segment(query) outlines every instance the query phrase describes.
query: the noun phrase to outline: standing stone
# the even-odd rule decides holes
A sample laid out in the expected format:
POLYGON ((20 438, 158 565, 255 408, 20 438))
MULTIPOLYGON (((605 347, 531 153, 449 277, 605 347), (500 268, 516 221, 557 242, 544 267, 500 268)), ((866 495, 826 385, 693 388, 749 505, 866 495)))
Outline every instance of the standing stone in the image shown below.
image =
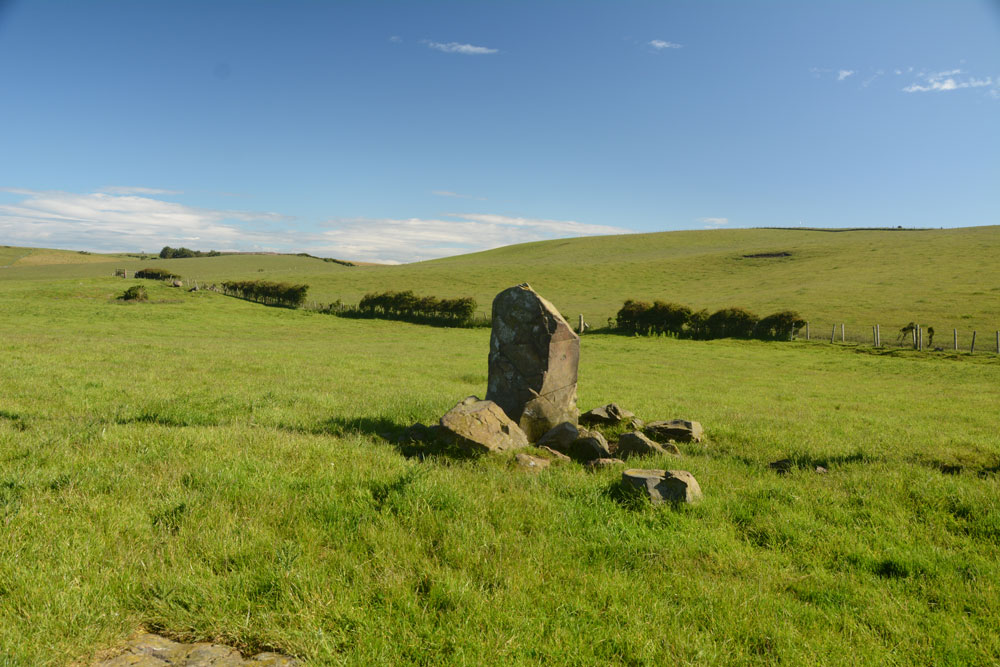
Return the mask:
POLYGON ((493 301, 488 384, 486 398, 497 403, 510 418, 518 424, 532 442, 563 422, 577 424, 579 414, 576 404, 577 369, 579 358, 579 338, 551 303, 540 296, 526 283, 502 291, 493 301))

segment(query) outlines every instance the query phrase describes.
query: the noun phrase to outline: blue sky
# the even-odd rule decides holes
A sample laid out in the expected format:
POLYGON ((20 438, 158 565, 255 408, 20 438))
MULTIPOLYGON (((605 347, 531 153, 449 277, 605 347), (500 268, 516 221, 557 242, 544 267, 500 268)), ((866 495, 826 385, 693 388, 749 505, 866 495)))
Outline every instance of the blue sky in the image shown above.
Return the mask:
POLYGON ((108 251, 155 251, 166 245, 203 249, 303 251, 345 259, 408 262, 538 239, 610 233, 766 226, 890 226, 947 227, 1000 224, 1000 3, 986 0, 907 1, 553 2, 254 2, 0 0, 0 243, 108 251))

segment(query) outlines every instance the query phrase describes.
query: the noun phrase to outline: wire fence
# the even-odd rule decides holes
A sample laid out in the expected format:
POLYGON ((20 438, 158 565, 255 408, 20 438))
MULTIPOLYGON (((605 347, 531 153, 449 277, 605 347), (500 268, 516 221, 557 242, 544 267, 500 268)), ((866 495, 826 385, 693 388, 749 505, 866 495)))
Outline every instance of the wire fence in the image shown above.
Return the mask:
POLYGON ((1000 330, 977 330, 924 326, 918 323, 901 327, 876 324, 868 325, 822 322, 809 322, 796 334, 796 339, 841 344, 866 345, 872 347, 890 349, 905 349, 985 355, 1000 355, 1000 330))

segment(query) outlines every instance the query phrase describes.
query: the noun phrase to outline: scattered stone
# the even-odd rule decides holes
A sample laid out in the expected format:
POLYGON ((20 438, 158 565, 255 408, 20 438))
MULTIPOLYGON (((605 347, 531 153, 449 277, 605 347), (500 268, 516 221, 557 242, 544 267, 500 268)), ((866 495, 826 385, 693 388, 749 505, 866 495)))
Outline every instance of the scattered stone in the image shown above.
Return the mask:
POLYGON ((497 404, 489 400, 481 400, 471 395, 459 403, 441 418, 440 423, 443 435, 460 445, 477 452, 501 452, 524 447, 529 444, 527 437, 517 425, 507 417, 497 404))
POLYGON ((827 468, 823 466, 816 466, 814 471, 818 474, 827 474, 828 472, 827 468))
POLYGON ((570 445, 568 453, 570 457, 578 461, 585 462, 601 458, 613 458, 606 440, 598 431, 588 431, 584 429, 579 437, 570 445))
POLYGON ((183 287, 183 282, 179 280, 174 280, 172 283, 172 287, 178 288, 183 287))
POLYGON ((609 404, 595 408, 587 412, 580 415, 579 422, 583 424, 594 425, 600 424, 605 425, 616 425, 628 419, 635 417, 634 413, 624 409, 614 403, 609 404))
POLYGON ((302 663, 290 657, 270 652, 261 653, 249 658, 244 659, 239 651, 232 647, 204 642, 189 644, 178 643, 154 634, 140 634, 129 641, 126 645, 125 652, 112 658, 95 662, 93 667, 297 667, 302 663))
POLYGON ((564 422, 547 431, 536 443, 538 447, 549 447, 558 451, 563 452, 569 451, 570 446, 580 435, 578 427, 570 422, 564 422))
POLYGON ((564 422, 577 423, 576 389, 579 354, 579 337, 553 306, 524 283, 504 290, 495 297, 492 307, 492 330, 490 344, 488 385, 486 399, 496 402, 512 421, 517 423, 531 441, 536 441, 552 428, 564 422))
POLYGON ((570 457, 558 451, 547 446, 541 446, 538 448, 544 451, 551 455, 552 460, 559 461, 571 461, 570 457))
POLYGON ((704 434, 702 426, 699 422, 683 420, 671 420, 669 421, 654 421, 646 425, 644 430, 647 435, 657 441, 675 440, 681 442, 701 442, 704 434))
POLYGON ((599 459, 594 459, 584 464, 587 469, 592 471, 612 467, 618 465, 625 465, 625 462, 617 458, 597 458, 599 459))
POLYGON ((785 474, 791 471, 794 467, 794 463, 789 459, 782 459, 769 463, 768 467, 780 474, 785 474))
POLYGON ((702 493, 699 485, 691 473, 681 470, 639 469, 627 469, 622 474, 622 484, 640 490, 655 504, 666 502, 673 502, 692 503, 702 498, 702 493))
POLYGON ((633 417, 629 423, 629 427, 633 430, 641 430, 645 428, 645 422, 641 419, 637 417, 633 417))
POLYGON ((540 470, 546 468, 550 465, 550 460, 544 458, 532 456, 525 453, 516 453, 514 459, 515 463, 520 467, 533 470, 540 470))
POLYGON ((640 432, 629 432, 620 436, 617 446, 617 452, 618 456, 626 458, 633 456, 644 456, 662 454, 668 454, 679 456, 680 452, 675 443, 669 443, 662 445, 652 440, 640 432))

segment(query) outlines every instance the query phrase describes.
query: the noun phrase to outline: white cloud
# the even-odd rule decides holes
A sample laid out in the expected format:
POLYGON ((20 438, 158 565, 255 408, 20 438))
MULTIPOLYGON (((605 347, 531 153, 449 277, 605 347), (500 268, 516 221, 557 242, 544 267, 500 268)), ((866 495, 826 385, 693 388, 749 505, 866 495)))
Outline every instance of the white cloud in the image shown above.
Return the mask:
POLYGON ((134 250, 139 249, 153 250, 164 245, 187 244, 203 249, 255 249, 265 247, 278 247, 288 241, 283 235, 225 223, 231 221, 272 223, 289 219, 278 214, 206 209, 134 195, 119 195, 103 192, 80 194, 55 191, 8 191, 28 196, 14 205, 0 205, 0 236, 13 244, 38 245, 96 251, 134 250))
POLYGON ((171 195, 182 194, 181 191, 154 188, 119 186, 110 186, 101 188, 100 192, 111 194, 120 195, 138 194, 139 195, 171 195))
POLYGON ((707 229, 719 228, 729 224, 728 218, 718 217, 705 217, 697 219, 704 224, 704 228, 707 229))
POLYGON ((466 199, 481 201, 486 201, 486 197, 479 197, 471 195, 467 195, 445 190, 435 190, 430 193, 437 196, 444 197, 466 199))
POLYGON ((498 53, 498 49, 454 42, 444 43, 423 40, 428 47, 434 49, 447 53, 456 53, 468 55, 485 55, 498 53))
POLYGON ((513 244, 564 237, 631 233, 628 229, 569 221, 527 218, 488 214, 462 214, 448 214, 444 219, 381 219, 361 218, 332 220, 327 223, 331 228, 313 240, 315 251, 354 260, 390 263, 417 261, 490 249, 513 244))
POLYGON ((403 41, 401 37, 394 35, 389 37, 389 41, 392 43, 400 43, 403 41))
POLYGON ((956 78, 964 73, 961 68, 933 73, 920 73, 921 82, 912 84, 903 88, 902 91, 910 93, 919 92, 941 92, 972 88, 990 87, 995 85, 1000 86, 1000 79, 994 81, 993 77, 979 78, 972 77, 956 78))
POLYGON ((652 40, 648 42, 648 45, 657 50, 672 49, 677 49, 682 48, 683 45, 663 40, 652 40))
POLYGON ((631 233, 623 228, 571 221, 463 213, 449 214, 440 219, 375 219, 371 218, 333 219, 316 229, 291 228, 291 218, 277 213, 199 208, 144 196, 103 193, 77 193, 0 188, 2 192, 22 196, 15 204, 0 204, 0 239, 11 245, 52 247, 103 252, 146 250, 155 251, 166 245, 221 250, 307 252, 351 260, 395 263, 416 261, 489 249, 519 243, 565 237, 631 233))
POLYGON ((838 71, 837 78, 838 81, 842 81, 846 79, 856 73, 854 70, 846 70, 842 69, 838 71))

